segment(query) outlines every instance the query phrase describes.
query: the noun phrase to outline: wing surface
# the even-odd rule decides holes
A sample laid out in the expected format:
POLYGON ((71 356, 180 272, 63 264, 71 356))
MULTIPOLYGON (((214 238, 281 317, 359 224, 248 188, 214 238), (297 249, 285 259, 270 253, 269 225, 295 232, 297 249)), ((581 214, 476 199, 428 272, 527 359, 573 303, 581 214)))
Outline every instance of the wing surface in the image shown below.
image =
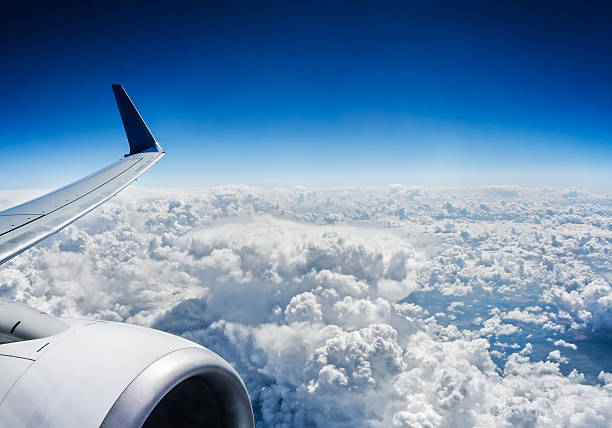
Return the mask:
POLYGON ((120 85, 112 85, 130 145, 130 155, 92 174, 66 186, 33 200, 0 212, 0 264, 1 264, 50 235, 56 232, 108 200, 135 180, 158 161, 165 153, 154 139, 137 111, 120 85))

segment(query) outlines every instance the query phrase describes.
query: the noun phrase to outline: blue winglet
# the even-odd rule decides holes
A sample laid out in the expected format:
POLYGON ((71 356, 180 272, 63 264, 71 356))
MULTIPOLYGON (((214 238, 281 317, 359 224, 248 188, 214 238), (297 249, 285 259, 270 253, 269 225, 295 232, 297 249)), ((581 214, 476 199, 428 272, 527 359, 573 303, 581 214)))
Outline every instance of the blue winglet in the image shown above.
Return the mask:
POLYGON ((161 147, 157 143, 143 120, 122 86, 114 83, 112 87, 130 147, 130 151, 129 155, 140 153, 145 151, 149 152, 154 151, 162 151, 161 147))

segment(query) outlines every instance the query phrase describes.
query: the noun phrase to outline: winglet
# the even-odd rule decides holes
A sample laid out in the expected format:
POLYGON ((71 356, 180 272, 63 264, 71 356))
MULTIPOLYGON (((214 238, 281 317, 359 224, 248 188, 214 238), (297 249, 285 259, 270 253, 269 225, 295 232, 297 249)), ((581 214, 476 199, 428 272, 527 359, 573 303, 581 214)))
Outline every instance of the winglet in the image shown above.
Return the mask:
POLYGON ((129 155, 140 153, 146 151, 163 151, 154 138, 122 86, 114 83, 112 87, 130 147, 130 151, 129 155))

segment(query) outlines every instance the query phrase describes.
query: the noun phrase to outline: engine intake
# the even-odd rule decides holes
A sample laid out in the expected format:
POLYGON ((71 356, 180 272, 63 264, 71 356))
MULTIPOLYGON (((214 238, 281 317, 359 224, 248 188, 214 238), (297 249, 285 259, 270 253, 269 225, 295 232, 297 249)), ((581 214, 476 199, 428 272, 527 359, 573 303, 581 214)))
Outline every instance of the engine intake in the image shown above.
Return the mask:
POLYGON ((149 366, 131 383, 114 404, 101 426, 105 428, 135 427, 158 428, 171 426, 177 428, 200 427, 204 426, 212 428, 247 427, 253 422, 249 399, 240 380, 228 364, 215 354, 203 348, 186 348, 173 352, 159 359, 149 366))

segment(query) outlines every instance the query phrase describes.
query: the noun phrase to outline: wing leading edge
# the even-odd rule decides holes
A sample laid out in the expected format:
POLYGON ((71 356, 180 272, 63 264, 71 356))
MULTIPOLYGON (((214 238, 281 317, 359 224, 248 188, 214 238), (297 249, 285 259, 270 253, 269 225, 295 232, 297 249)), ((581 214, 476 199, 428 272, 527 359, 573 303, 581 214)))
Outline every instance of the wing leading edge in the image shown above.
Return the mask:
POLYGON ((130 154, 118 161, 90 175, 57 190, 25 203, 0 212, 0 265, 50 235, 58 231, 111 198, 141 175, 161 158, 165 153, 153 137, 138 112, 121 86, 113 84, 113 89, 130 146, 130 154))

